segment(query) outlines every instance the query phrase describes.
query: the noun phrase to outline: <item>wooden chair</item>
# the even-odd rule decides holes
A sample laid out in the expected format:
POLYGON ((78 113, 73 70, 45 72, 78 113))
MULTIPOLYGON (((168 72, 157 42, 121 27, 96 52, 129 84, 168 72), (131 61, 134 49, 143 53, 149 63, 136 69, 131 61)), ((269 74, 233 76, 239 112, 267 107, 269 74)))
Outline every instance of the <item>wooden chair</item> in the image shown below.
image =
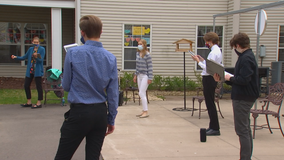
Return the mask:
MULTIPOLYGON (((197 88, 197 96, 193 96, 192 99, 193 103, 192 114, 191 116, 193 116, 195 110, 199 110, 199 120, 201 116, 201 112, 203 112, 207 111, 207 109, 203 109, 201 108, 201 104, 205 99, 205 97, 200 95, 199 91, 200 92, 204 91, 203 90, 202 88, 197 88), (197 109, 194 108, 194 105, 195 99, 198 100, 199 104, 199 108, 197 109)), ((220 114, 221 117, 224 118, 220 109, 219 100, 221 96, 222 83, 218 83, 218 84, 215 90, 215 103, 217 104, 218 110, 217 110, 220 114)))
POLYGON ((267 97, 265 98, 259 99, 260 102, 264 104, 261 107, 261 109, 251 109, 250 111, 254 120, 253 127, 253 138, 255 138, 255 133, 256 127, 261 128, 268 128, 271 134, 273 133, 271 129, 280 129, 281 132, 284 138, 284 134, 281 126, 280 117, 280 112, 283 100, 284 92, 284 83, 277 83, 272 86, 269 87, 269 91, 267 97), (271 115, 277 118, 279 127, 277 128, 271 128, 268 117, 268 115, 271 115), (257 126, 256 123, 256 119, 260 113, 265 115, 267 124, 265 124, 257 126), (272 103, 272 107, 271 105, 272 103), (273 110, 272 108, 273 106, 273 110))
MULTIPOLYGON (((127 87, 124 89, 126 97, 125 106, 127 104, 128 98, 127 97, 128 91, 132 92, 132 96, 134 96, 132 98, 134 103, 135 103, 135 99, 138 99, 139 101, 139 106, 140 104, 140 99, 141 99, 139 95, 139 89, 136 87, 127 87), (135 93, 136 92, 138 93, 135 93)), ((148 94, 146 90, 147 103, 148 102, 149 104, 148 94)))
POLYGON ((45 103, 46 105, 46 101, 49 100, 61 100, 61 102, 62 102, 64 95, 64 90, 61 86, 61 78, 57 80, 52 80, 49 78, 51 73, 49 72, 45 72, 44 77, 43 83, 44 85, 43 89, 45 93, 44 105, 45 103), (52 98, 54 99, 47 99, 47 93, 50 91, 58 92, 60 93, 56 96, 60 97, 56 99, 52 98))

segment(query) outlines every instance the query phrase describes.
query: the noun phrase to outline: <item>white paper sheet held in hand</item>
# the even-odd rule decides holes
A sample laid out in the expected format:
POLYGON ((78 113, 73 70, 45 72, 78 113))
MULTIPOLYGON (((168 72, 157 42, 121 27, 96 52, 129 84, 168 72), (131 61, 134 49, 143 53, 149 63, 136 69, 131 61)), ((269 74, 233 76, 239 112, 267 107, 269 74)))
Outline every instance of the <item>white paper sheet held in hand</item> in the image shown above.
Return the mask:
POLYGON ((211 60, 207 59, 206 62, 206 72, 211 75, 213 76, 215 73, 219 74, 221 81, 224 82, 225 80, 224 76, 225 74, 225 70, 223 66, 224 65, 222 65, 218 63, 213 60, 211 60))
POLYGON ((71 49, 70 48, 78 46, 78 44, 76 43, 72 44, 65 45, 63 46, 66 52, 69 50, 67 49, 71 49))
POLYGON ((225 75, 227 75, 227 74, 231 76, 232 77, 234 77, 234 75, 226 71, 224 71, 225 75))

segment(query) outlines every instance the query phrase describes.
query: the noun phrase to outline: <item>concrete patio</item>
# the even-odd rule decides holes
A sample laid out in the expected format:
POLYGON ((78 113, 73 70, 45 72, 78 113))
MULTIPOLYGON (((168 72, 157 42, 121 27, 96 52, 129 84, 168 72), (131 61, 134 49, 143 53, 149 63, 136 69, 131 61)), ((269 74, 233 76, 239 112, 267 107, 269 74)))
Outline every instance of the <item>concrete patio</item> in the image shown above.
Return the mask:
MULTIPOLYGON (((183 96, 167 96, 165 101, 150 101, 149 108, 150 117, 146 118, 137 118, 135 115, 141 112, 142 106, 130 101, 125 105, 119 107, 116 122, 116 128, 114 133, 106 137, 102 152, 105 160, 206 160, 239 160, 239 143, 237 135, 235 133, 232 112, 231 100, 227 98, 220 101, 221 110, 225 118, 219 117, 221 135, 208 137, 206 142, 200 142, 200 128, 207 128, 209 119, 206 111, 201 113, 201 119, 199 119, 197 110, 192 117, 190 111, 174 111, 173 108, 180 107, 184 107, 183 96)), ((0 150, 1 160, 49 160, 53 159, 56 152, 60 135, 60 130, 63 120, 63 115, 69 108, 68 106, 50 105, 39 109, 22 108, 18 105, 0 105, 0 150)), ((274 134, 270 134, 268 129, 256 130, 256 137, 254 140, 254 148, 252 160, 284 160, 284 138, 278 129, 273 130, 274 134)), ((84 153, 84 146, 85 142, 83 141, 73 157, 73 160, 81 160, 85 158, 84 153)), ((191 108, 192 104, 191 97, 187 96, 186 108, 191 108)), ((265 116, 259 116, 257 123, 260 124, 265 123, 265 116)), ((277 126, 277 122, 274 117, 270 117, 270 121, 273 126, 277 126)), ((202 107, 206 108, 204 102, 202 107)))

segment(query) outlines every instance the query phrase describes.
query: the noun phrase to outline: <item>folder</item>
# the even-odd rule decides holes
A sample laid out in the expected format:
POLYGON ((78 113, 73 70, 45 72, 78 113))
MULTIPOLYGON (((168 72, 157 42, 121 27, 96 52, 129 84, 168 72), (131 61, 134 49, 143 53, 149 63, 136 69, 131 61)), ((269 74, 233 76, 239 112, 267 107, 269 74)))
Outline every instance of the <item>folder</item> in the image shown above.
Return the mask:
POLYGON ((221 81, 224 82, 225 80, 225 70, 223 66, 223 65, 220 64, 213 60, 207 59, 206 62, 206 72, 211 75, 213 76, 215 73, 219 74, 221 81))

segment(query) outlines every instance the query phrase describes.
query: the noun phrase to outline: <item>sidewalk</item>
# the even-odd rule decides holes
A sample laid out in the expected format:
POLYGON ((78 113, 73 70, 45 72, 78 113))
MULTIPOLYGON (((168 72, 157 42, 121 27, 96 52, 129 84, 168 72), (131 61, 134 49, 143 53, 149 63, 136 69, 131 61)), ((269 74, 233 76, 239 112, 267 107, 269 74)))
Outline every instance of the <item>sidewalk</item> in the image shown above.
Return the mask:
MULTIPOLYGON (((231 100, 221 99, 220 106, 225 119, 219 117, 221 136, 215 136, 207 137, 207 142, 200 142, 199 128, 207 128, 209 119, 206 111, 201 113, 201 119, 198 119, 198 114, 197 110, 192 117, 190 111, 173 111, 172 109, 178 107, 184 107, 183 97, 180 96, 176 97, 166 97, 166 101, 150 101, 149 108, 150 117, 146 118, 138 118, 134 115, 141 113, 142 106, 130 101, 125 105, 119 107, 116 122, 116 128, 114 133, 106 137, 102 152, 105 160, 206 160, 239 160, 239 143, 237 135, 235 134, 232 113, 231 100)), ((0 150, 1 160, 49 160, 53 159, 56 152, 60 135, 60 128, 62 124, 64 112, 68 111, 68 106, 49 105, 46 107, 39 109, 22 108, 18 105, 0 105, 0 150)), ((254 150, 252 160, 284 160, 284 138, 278 129, 273 130, 273 135, 266 129, 256 130, 256 139, 254 139, 254 150)), ((84 148, 85 142, 82 143, 71 160, 80 160, 84 159, 84 148)), ((191 108, 193 104, 189 95, 186 102, 186 108, 191 108)), ((265 123, 265 116, 258 116, 258 124, 265 123)), ((272 126, 277 126, 277 120, 273 117, 269 117, 272 126)), ((202 107, 206 108, 204 102, 202 107)))

